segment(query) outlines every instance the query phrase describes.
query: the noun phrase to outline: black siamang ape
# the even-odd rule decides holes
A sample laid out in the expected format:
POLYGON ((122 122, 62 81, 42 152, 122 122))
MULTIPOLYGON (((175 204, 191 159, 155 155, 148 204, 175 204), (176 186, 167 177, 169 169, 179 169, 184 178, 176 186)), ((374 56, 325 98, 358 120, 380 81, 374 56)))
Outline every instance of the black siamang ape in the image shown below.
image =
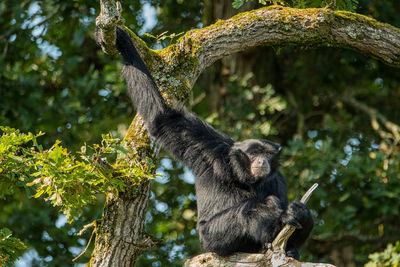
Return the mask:
POLYGON ((298 259, 297 248, 304 243, 313 226, 313 221, 309 210, 305 205, 297 201, 288 205, 287 193, 285 181, 278 170, 279 164, 280 145, 271 141, 250 139, 237 143, 228 136, 217 131, 194 115, 182 108, 174 109, 166 105, 154 81, 135 48, 128 35, 121 29, 117 27, 117 47, 123 57, 124 67, 123 72, 132 102, 145 121, 149 134, 155 138, 156 142, 195 173, 196 178, 195 185, 197 198, 198 216, 198 230, 202 248, 206 251, 211 251, 223 256, 238 252, 262 252, 266 244, 271 243, 284 224, 289 224, 298 228, 289 240, 287 247, 287 254, 298 259))

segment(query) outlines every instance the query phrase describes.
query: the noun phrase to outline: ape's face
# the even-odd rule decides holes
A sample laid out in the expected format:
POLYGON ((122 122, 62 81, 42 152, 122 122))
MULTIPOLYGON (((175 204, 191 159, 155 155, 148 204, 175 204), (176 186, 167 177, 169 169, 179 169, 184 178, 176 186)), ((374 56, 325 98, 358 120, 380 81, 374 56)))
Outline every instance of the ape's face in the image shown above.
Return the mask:
POLYGON ((279 157, 282 147, 278 144, 270 141, 264 140, 249 139, 244 141, 235 143, 234 147, 240 150, 246 154, 250 161, 250 170, 252 174, 255 178, 260 178, 269 175, 272 171, 276 170, 279 164, 279 157))

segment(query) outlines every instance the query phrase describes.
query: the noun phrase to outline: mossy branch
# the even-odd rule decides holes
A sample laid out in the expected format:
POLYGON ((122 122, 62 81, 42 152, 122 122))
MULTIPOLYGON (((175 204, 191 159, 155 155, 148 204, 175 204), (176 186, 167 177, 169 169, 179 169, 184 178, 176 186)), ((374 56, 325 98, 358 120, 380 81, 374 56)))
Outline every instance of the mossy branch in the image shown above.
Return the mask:
POLYGON ((355 50, 370 56, 378 58, 387 64, 400 67, 400 29, 359 14, 345 11, 334 11, 328 8, 297 9, 278 6, 270 6, 236 15, 230 19, 218 22, 205 28, 187 32, 184 36, 179 39, 176 45, 178 53, 190 53, 195 55, 200 63, 193 71, 196 75, 192 77, 191 84, 193 84, 200 73, 208 66, 223 57, 240 51, 244 51, 257 46, 283 46, 326 47, 340 47, 355 50))
MULTIPOLYGON (((241 13, 227 20, 221 20, 207 27, 189 31, 174 44, 158 51, 150 50, 141 39, 131 31, 127 30, 149 69, 162 90, 168 91, 167 97, 183 100, 188 96, 188 92, 204 69, 222 57, 258 46, 278 46, 327 47, 338 47, 355 50, 370 56, 375 57, 392 66, 400 67, 400 29, 360 14, 344 11, 334 11, 329 8, 321 8, 299 9, 277 6, 270 6, 247 12, 241 13)), ((113 7, 109 2, 113 0, 100 0, 108 3, 102 7, 102 12, 97 20, 97 25, 101 30, 102 34, 101 45, 104 51, 110 51, 115 52, 115 32, 108 30, 122 24, 122 19, 120 13, 113 13, 121 10, 115 3, 113 7), (111 18, 103 18, 111 13, 111 18), (110 11, 103 11, 110 6, 110 11)))
POLYGON ((111 54, 115 54, 118 52, 115 45, 116 35, 115 28, 117 24, 121 23, 123 19, 121 15, 121 7, 119 3, 112 0, 100 0, 100 13, 96 20, 96 31, 95 36, 97 43, 101 46, 104 53, 111 54))

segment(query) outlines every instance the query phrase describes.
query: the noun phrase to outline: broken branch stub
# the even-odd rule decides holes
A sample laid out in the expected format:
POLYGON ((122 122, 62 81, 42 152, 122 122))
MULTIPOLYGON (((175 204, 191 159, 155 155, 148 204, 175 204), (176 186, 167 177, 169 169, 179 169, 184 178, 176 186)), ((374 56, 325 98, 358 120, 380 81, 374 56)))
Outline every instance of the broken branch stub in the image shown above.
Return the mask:
POLYGON ((101 47, 104 53, 109 54, 118 54, 115 43, 116 39, 116 26, 123 24, 123 19, 121 14, 122 10, 120 2, 112 0, 100 0, 100 8, 101 10, 99 15, 96 19, 96 28, 95 37, 96 41, 101 47))

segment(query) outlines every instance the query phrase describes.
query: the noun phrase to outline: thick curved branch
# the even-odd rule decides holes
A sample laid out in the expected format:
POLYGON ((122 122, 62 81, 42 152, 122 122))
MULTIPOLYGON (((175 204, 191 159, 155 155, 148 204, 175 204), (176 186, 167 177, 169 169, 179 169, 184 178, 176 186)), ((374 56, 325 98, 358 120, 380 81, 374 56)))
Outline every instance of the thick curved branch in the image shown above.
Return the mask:
POLYGON ((355 50, 380 59, 386 63, 400 68, 400 29, 359 14, 343 11, 333 11, 329 8, 309 9, 298 9, 276 6, 271 6, 239 14, 225 21, 219 21, 208 27, 188 32, 177 43, 178 50, 183 54, 193 53, 198 58, 198 65, 191 80, 192 85, 200 73, 207 67, 222 57, 257 46, 284 46, 291 45, 313 47, 327 46, 332 47, 341 47, 355 50))
MULTIPOLYGON (((378 58, 387 64, 400 67, 400 29, 387 24, 381 23, 371 18, 358 14, 345 11, 334 11, 329 8, 307 9, 299 9, 277 6, 270 6, 259 9, 241 13, 227 20, 219 21, 205 28, 189 31, 174 44, 158 51, 150 50, 137 36, 130 32, 132 38, 160 88, 166 89, 170 86, 174 88, 170 93, 177 99, 184 100, 192 87, 203 70, 222 57, 258 46, 283 46, 292 45, 310 47, 341 47, 355 50, 370 56, 378 58), (170 79, 160 79, 161 75, 170 79)), ((121 8, 112 0, 101 0, 102 12, 95 22, 101 33, 100 43, 104 51, 112 54, 116 52, 115 45, 115 28, 117 24, 122 25, 121 8)))

